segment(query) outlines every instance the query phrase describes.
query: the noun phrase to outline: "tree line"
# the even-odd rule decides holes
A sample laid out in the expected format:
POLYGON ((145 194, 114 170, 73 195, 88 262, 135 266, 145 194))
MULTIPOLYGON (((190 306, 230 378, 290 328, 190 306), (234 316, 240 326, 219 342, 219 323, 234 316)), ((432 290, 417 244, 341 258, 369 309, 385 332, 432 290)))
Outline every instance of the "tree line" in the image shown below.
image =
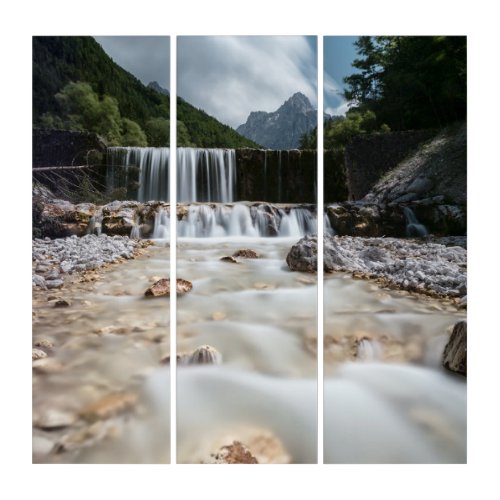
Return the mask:
MULTIPOLYGON (((344 117, 334 117, 324 123, 324 149, 341 150, 353 136, 365 133, 382 133, 391 130, 404 130, 434 128, 441 128, 451 123, 466 120, 467 71, 466 66, 466 37, 456 36, 362 36, 355 42, 357 57, 351 65, 358 71, 344 78, 345 87, 343 95, 352 105, 344 117)), ((302 137, 301 148, 316 147, 316 130, 302 137)))

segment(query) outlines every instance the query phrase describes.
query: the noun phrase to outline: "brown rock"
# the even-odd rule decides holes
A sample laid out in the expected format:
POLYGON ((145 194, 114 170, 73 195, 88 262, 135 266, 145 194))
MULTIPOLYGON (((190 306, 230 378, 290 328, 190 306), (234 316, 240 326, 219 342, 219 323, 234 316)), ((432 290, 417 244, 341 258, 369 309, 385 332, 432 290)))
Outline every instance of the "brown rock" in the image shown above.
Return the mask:
POLYGON ((259 255, 254 250, 248 249, 241 249, 237 251, 231 255, 236 258, 238 257, 243 258, 251 259, 255 259, 259 258, 259 255))
POLYGON ((63 370, 64 366, 59 362, 53 358, 44 358, 33 361, 32 366, 33 370, 37 373, 42 374, 50 374, 59 372, 63 370))
POLYGON ((257 460, 251 453, 241 442, 237 441, 233 441, 232 445, 223 446, 213 457, 215 463, 222 464, 258 464, 257 460))
POLYGON ((132 393, 112 393, 105 396, 97 401, 86 406, 80 411, 80 416, 87 421, 93 421, 110 418, 115 415, 132 409, 135 405, 137 401, 137 396, 132 393))
POLYGON ((48 339, 45 338, 35 339, 34 345, 37 347, 39 347, 47 349, 52 349, 53 347, 53 342, 48 339))
POLYGON ((232 256, 225 256, 220 258, 221 261, 231 263, 236 263, 234 264, 240 263, 232 256))
MULTIPOLYGON (((157 296, 170 296, 170 278, 164 278, 159 280, 146 290, 145 296, 159 297, 157 296)), ((186 280, 177 277, 176 286, 176 291, 178 295, 182 295, 188 292, 192 289, 192 283, 186 280)))
POLYGON ((224 312, 218 311, 217 311, 212 314, 212 319, 215 321, 219 321, 224 320, 227 316, 224 312))
POLYGON ((63 299, 59 299, 54 303, 54 307, 58 308, 63 307, 67 307, 71 305, 67 300, 63 299))
POLYGON ((467 376, 467 321, 462 321, 455 324, 449 340, 444 350, 442 360, 443 366, 449 370, 467 376))
POLYGON ((47 353, 40 349, 34 349, 36 348, 32 349, 32 361, 33 361, 47 357, 47 353))

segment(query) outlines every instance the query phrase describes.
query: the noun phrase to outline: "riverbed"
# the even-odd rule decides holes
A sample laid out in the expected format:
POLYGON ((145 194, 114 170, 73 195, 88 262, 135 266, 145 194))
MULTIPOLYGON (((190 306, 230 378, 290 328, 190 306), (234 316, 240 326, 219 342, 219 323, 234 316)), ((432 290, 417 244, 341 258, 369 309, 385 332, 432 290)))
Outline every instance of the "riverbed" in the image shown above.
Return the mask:
MULTIPOLYGON (((315 463, 317 452, 316 312, 317 308, 316 275, 289 271, 285 259, 296 238, 235 237, 231 238, 179 238, 177 253, 177 276, 193 283, 193 290, 177 299, 177 351, 188 354, 201 345, 210 345, 221 354, 221 365, 179 366, 177 376, 177 461, 188 463, 209 462, 219 448, 236 440, 245 443, 260 463, 315 463), (219 260, 243 249, 251 249, 259 255, 256 259, 241 258, 219 260)), ((159 240, 141 256, 74 279, 59 290, 34 290, 34 345, 49 355, 33 363, 34 462, 95 463, 112 462, 169 463, 169 366, 164 364, 169 354, 169 298, 145 299, 144 290, 159 278, 168 276, 169 254, 167 242, 159 240), (69 305, 55 305, 64 299, 69 305)), ((464 462, 466 458, 466 380, 443 371, 439 360, 451 326, 466 315, 451 302, 386 289, 340 272, 325 277, 324 301, 325 367, 325 463, 430 462, 464 462)))

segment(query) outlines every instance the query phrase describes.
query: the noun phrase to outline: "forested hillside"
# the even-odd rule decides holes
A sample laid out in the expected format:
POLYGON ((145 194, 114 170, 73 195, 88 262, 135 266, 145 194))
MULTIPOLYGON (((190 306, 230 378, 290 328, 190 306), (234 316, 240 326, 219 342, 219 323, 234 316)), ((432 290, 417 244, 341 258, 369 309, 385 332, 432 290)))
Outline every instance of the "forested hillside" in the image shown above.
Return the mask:
MULTIPOLYGON (((33 125, 39 127, 91 131, 99 134, 111 145, 146 146, 169 146, 169 115, 170 97, 157 89, 145 85, 134 76, 116 64, 106 53, 93 37, 33 37, 33 125)), ((178 146, 204 147, 257 147, 255 143, 241 136, 237 132, 181 99, 178 99, 178 146)), ((164 58, 168 65, 168 57, 164 58)))

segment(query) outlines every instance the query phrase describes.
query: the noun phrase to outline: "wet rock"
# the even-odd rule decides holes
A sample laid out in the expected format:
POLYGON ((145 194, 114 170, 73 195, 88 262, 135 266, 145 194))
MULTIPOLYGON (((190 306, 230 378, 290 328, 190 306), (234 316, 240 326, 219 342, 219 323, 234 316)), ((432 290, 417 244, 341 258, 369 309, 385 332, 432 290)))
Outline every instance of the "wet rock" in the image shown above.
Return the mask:
POLYGON ((34 426, 41 429, 53 430, 70 426, 76 422, 76 416, 72 413, 54 408, 45 407, 38 410, 34 417, 34 426))
POLYGON ((34 349, 36 348, 32 349, 32 361, 38 360, 43 358, 47 357, 47 353, 40 349, 34 349))
POLYGON ((47 289, 45 278, 39 275, 35 274, 32 277, 32 282, 34 286, 37 286, 43 289, 47 289))
POLYGON ((444 349, 442 361, 444 367, 453 372, 466 376, 467 374, 467 321, 462 321, 455 324, 449 340, 444 349))
MULTIPOLYGON (((145 296, 155 297, 164 296, 170 296, 170 278, 164 278, 159 280, 146 290, 145 296)), ((192 289, 192 283, 186 280, 177 277, 176 286, 176 291, 177 295, 182 295, 188 292, 192 289)))
POLYGON ((292 271, 311 272, 317 272, 317 238, 312 236, 306 236, 293 246, 286 257, 286 261, 289 267, 292 271))
POLYGON ((50 340, 45 338, 35 339, 34 345, 37 347, 39 347, 47 349, 52 349, 54 346, 53 342, 50 340))
POLYGON ((49 289, 61 288, 64 284, 64 281, 61 279, 55 279, 51 280, 46 280, 46 287, 49 289))
POLYGON ((233 441, 232 445, 223 446, 216 454, 212 455, 213 459, 212 463, 219 464, 258 464, 257 460, 248 449, 248 448, 238 441, 233 441))
POLYGON ((71 304, 70 302, 64 299, 59 299, 54 303, 54 307, 59 308, 69 307, 71 304))
POLYGON ((86 406, 80 411, 80 416, 87 421, 94 421, 103 419, 107 419, 118 414, 131 410, 136 405, 137 397, 134 393, 112 393, 105 396, 97 401, 86 406))
POLYGON ((232 256, 225 256, 220 258, 220 261, 237 264, 240 262, 232 256))
POLYGON ((94 330, 94 333, 108 335, 106 334, 122 335, 128 333, 129 330, 125 327, 121 327, 112 325, 104 327, 94 330))
POLYGON ((190 365, 193 364, 222 364, 222 357, 221 353, 211 346, 207 345, 204 345, 197 348, 186 360, 186 364, 190 365))
POLYGON ((240 249, 233 253, 232 257, 237 258, 237 257, 251 259, 255 259, 259 258, 259 255, 254 250, 248 249, 240 249))

